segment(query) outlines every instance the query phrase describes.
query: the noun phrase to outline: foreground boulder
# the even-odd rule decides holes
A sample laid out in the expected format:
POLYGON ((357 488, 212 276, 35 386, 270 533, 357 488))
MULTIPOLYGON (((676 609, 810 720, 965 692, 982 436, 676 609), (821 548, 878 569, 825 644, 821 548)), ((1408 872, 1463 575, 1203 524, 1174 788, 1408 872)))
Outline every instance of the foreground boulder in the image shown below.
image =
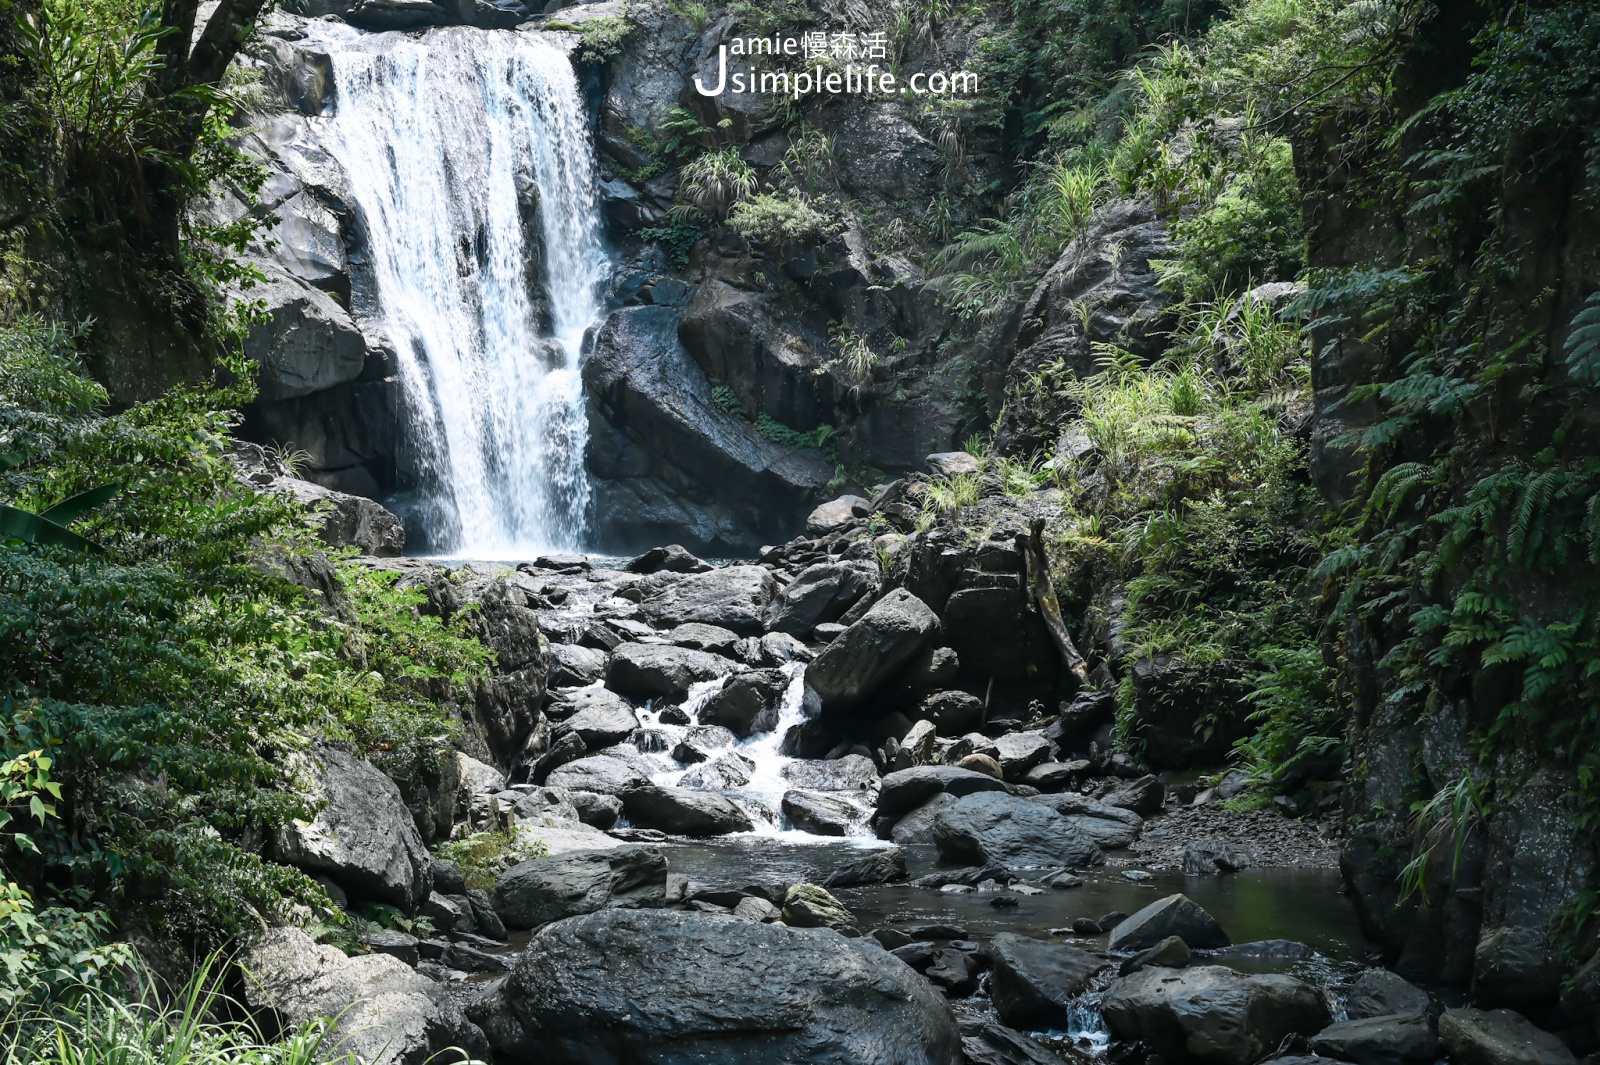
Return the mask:
POLYGON ((607 754, 598 754, 569 762, 551 771, 546 778, 546 784, 572 791, 584 791, 606 795, 623 796, 630 792, 649 785, 650 779, 639 767, 622 758, 607 754))
POLYGON ((1067 1029, 1070 1001, 1085 989, 1093 976, 1107 967, 1108 963, 1076 947, 1046 942, 1011 933, 998 933, 992 940, 993 969, 990 986, 995 1009, 1006 1026, 1027 1029, 1067 1029))
POLYGON ((432 890, 430 859, 397 785, 375 767, 357 756, 333 748, 319 747, 297 765, 297 778, 314 800, 324 804, 311 822, 294 820, 280 830, 276 847, 279 859, 309 872, 325 874, 355 899, 385 902, 412 914, 432 890))
POLYGON ((1203 1065, 1231 1065, 1261 1061, 1290 1035, 1312 1036, 1327 1026, 1332 1018, 1320 993, 1306 982, 1284 975, 1247 976, 1220 966, 1204 966, 1184 969, 1148 968, 1118 980, 1106 993, 1101 1010, 1113 1035, 1122 1040, 1138 1040, 1165 1060, 1203 1065))
POLYGON ((1190 947, 1196 949, 1215 949, 1229 946, 1232 940, 1210 914, 1183 894, 1174 894, 1150 904, 1117 925, 1109 937, 1108 948, 1113 951, 1138 951, 1152 947, 1170 936, 1180 938, 1190 947))
POLYGON ((939 629, 939 619, 925 603, 904 589, 897 589, 884 596, 834 640, 819 654, 806 673, 806 685, 819 704, 823 718, 839 718, 863 703, 911 659, 932 643, 939 629))
POLYGON ((660 851, 642 846, 622 846, 604 850, 579 851, 521 862, 501 875, 493 894, 493 908, 509 928, 534 928, 561 919, 591 913, 607 907, 661 906, 665 896, 667 864, 660 851))
POLYGON ((1444 1051, 1454 1065, 1576 1065, 1577 1058, 1558 1037, 1537 1027, 1518 1013, 1508 1010, 1451 1009, 1444 1012, 1438 1021, 1438 1035, 1444 1051))
POLYGON ((783 927, 696 913, 608 911, 550 925, 535 936, 502 992, 527 1046, 535 1047, 542 1065, 614 1065, 643 1061, 705 1065, 747 1065, 752 1062, 782 1062, 786 1065, 961 1065, 960 1033, 942 997, 908 966, 873 944, 858 944, 829 930, 783 927))
POLYGON ((1358 1065, 1431 1065, 1438 1057, 1439 1042, 1433 1018, 1423 1012, 1356 1019, 1334 1024, 1311 1039, 1311 1048, 1319 1055, 1358 1065))
POLYGON ((386 952, 350 957, 334 947, 317 944, 301 929, 287 927, 267 930, 239 961, 245 973, 245 1003, 252 1009, 272 1012, 294 1026, 332 1017, 336 1024, 323 1050, 327 1058, 347 1054, 370 1065, 413 1065, 436 1057, 439 1062, 460 1060, 464 1053, 476 1058, 486 1057, 489 1047, 482 1032, 464 1016, 445 988, 386 952))
POLYGON ((854 917, 829 891, 815 884, 804 883, 790 886, 785 895, 782 906, 782 917, 788 925, 798 928, 825 928, 843 929, 854 925, 854 917))
POLYGON ((998 792, 972 794, 936 812, 931 831, 942 858, 964 864, 981 864, 993 862, 1012 867, 1083 867, 1100 863, 1104 858, 1095 842, 1056 812, 1033 801, 998 792))
POLYGON ((584 688, 573 694, 570 701, 576 711, 552 728, 551 735, 554 740, 568 734, 576 735, 584 743, 587 750, 601 750, 625 739, 641 726, 634 709, 618 695, 603 688, 584 688))
POLYGON ((791 788, 782 796, 781 809, 785 819, 791 827, 811 834, 842 837, 850 835, 858 822, 864 819, 865 811, 852 803, 834 795, 791 788))

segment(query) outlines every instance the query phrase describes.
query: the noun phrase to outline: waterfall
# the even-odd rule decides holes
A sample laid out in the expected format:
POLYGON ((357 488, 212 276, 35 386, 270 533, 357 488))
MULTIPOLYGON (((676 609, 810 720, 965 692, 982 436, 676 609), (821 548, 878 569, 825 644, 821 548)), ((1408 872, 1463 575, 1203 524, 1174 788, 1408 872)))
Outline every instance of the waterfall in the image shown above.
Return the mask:
POLYGON ((334 115, 316 121, 320 142, 345 170, 364 231, 375 305, 361 308, 382 329, 397 353, 421 502, 411 512, 434 552, 486 559, 526 557, 542 549, 577 549, 583 541, 590 489, 584 465, 587 425, 580 367, 584 333, 600 312, 600 292, 610 266, 603 247, 590 135, 573 69, 564 54, 529 33, 446 28, 415 37, 398 33, 364 34, 335 23, 310 26, 331 57, 337 94, 334 115))

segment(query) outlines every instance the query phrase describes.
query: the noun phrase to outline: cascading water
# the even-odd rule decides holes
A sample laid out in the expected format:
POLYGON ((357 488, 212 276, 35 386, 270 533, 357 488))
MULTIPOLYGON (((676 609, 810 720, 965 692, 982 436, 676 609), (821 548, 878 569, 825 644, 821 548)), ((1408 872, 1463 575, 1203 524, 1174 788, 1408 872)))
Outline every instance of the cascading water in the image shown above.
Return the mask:
POLYGON ((580 364, 584 333, 600 312, 600 289, 610 267, 603 246, 590 137, 573 69, 564 54, 527 33, 448 28, 417 38, 396 33, 366 34, 335 24, 314 25, 333 62, 337 112, 321 121, 320 141, 345 169, 364 228, 376 302, 369 310, 398 353, 422 502, 412 512, 433 551, 477 558, 525 557, 543 548, 575 549, 584 537, 589 485, 584 465, 587 428, 580 364))

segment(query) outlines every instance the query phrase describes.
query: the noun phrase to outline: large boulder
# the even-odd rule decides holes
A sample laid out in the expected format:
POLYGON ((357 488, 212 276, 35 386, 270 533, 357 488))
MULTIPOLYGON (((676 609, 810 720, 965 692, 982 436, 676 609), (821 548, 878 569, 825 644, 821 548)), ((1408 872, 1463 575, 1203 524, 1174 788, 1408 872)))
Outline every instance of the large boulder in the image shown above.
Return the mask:
POLYGON ((784 896, 782 910, 783 918, 788 925, 799 928, 824 927, 842 929, 854 926, 854 917, 829 891, 815 884, 803 883, 790 886, 784 896))
POLYGON ((508 928, 534 928, 555 921, 611 907, 660 906, 665 900, 667 865, 660 851, 650 848, 630 845, 595 851, 579 851, 521 862, 505 872, 496 884, 493 896, 493 908, 508 928))
POLYGON ((567 734, 577 735, 588 750, 599 750, 623 741, 641 726, 634 709, 623 699, 612 691, 599 687, 581 689, 571 695, 569 704, 576 709, 572 714, 552 727, 550 734, 554 741, 567 734))
POLYGON ((847 494, 817 506, 807 517, 805 528, 808 535, 821 536, 845 526, 858 517, 865 518, 870 511, 870 501, 860 496, 847 494))
POLYGON ((761 1060, 799 1065, 961 1065, 959 1031, 942 997, 910 968, 874 944, 857 943, 828 930, 785 927, 695 913, 608 911, 549 925, 533 938, 503 992, 511 1011, 543 1065, 606 1065, 650 1061, 673 1065, 743 1065, 761 1060))
POLYGON ((935 796, 944 793, 958 798, 980 792, 1005 790, 1004 783, 989 775, 949 766, 916 766, 888 774, 882 779, 878 800, 878 812, 885 817, 898 817, 922 805, 935 796))
POLYGON ((450 14, 444 6, 431 0, 357 0, 346 18, 351 24, 368 30, 412 30, 447 24, 450 14))
POLYGON ((753 823, 745 810, 719 794, 676 787, 652 785, 623 794, 624 807, 630 820, 639 826, 681 835, 696 836, 719 835, 752 830, 753 823))
POLYGON ((795 759, 784 764, 779 772, 784 779, 799 788, 823 792, 847 792, 871 802, 876 798, 880 782, 876 768, 870 758, 860 755, 850 754, 834 759, 817 760, 809 759, 795 759))
POLYGON ((294 1026, 333 1018, 333 1028, 322 1050, 328 1059, 347 1054, 369 1065, 419 1065, 428 1060, 446 1061, 450 1051, 486 1058, 489 1048, 482 1031, 465 1017, 444 986, 420 974, 399 958, 379 952, 349 958, 335 947, 318 944, 299 928, 283 927, 267 930, 241 957, 245 1004, 254 1010, 272 1013, 294 1026))
POLYGON ((933 818, 932 835, 942 857, 963 864, 999 863, 1011 867, 1083 867, 1100 863, 1104 858, 1094 841, 1051 809, 1023 798, 997 792, 972 794, 938 811, 933 818))
POLYGON ((781 803, 782 814, 791 827, 817 835, 848 836, 854 832, 858 824, 865 819, 866 811, 850 802, 831 794, 794 789, 784 793, 781 803))
POLYGON ((789 682, 787 674, 778 668, 738 674, 730 678, 706 702, 698 712, 697 719, 701 725, 719 725, 740 738, 747 738, 755 733, 768 732, 776 727, 780 716, 782 699, 789 682))
POLYGON ((735 672, 739 667, 729 659, 693 649, 664 644, 629 643, 620 647, 613 653, 607 668, 606 685, 612 690, 635 700, 664 699, 675 702, 683 699, 693 684, 710 680, 735 672))
POLYGON ((760 566, 747 565, 728 567, 679 579, 641 602, 640 609, 646 619, 659 628, 670 628, 689 622, 697 622, 721 627, 742 635, 759 634, 762 630, 762 619, 777 590, 776 582, 769 571, 760 566))
POLYGON ((274 266, 263 266, 264 282, 249 291, 250 298, 266 301, 266 316, 249 327, 243 348, 259 367, 258 376, 260 401, 273 402, 298 398, 355 380, 362 373, 366 358, 366 342, 347 311, 328 294, 274 266))
POLYGON ((939 619, 925 603, 904 589, 895 589, 879 600, 858 620, 832 641, 817 657, 806 672, 806 683, 824 718, 836 718, 858 707, 909 661, 937 638, 939 619))
POLYGON ((552 647, 549 685, 551 689, 576 687, 581 688, 603 679, 607 662, 607 654, 600 650, 575 644, 558 644, 552 647))
POLYGON ((649 776, 637 765, 620 757, 607 754, 595 754, 560 766, 550 772, 545 781, 549 786, 564 788, 570 791, 584 791, 607 795, 622 796, 650 784, 649 776))
POLYGON ((765 622, 768 629, 806 638, 818 624, 835 622, 864 596, 876 590, 881 579, 877 563, 865 560, 818 563, 803 569, 766 609, 765 622))
POLYGON ((1114 1036, 1126 1041, 1138 1040, 1165 1060, 1211 1065, 1231 1065, 1260 1061, 1291 1035, 1312 1036, 1332 1021, 1326 1002, 1314 987, 1289 975, 1245 975, 1217 965, 1182 969, 1151 967, 1120 979, 1105 993, 1101 1012, 1114 1036))
POLYGON ((902 846, 934 846, 933 829, 933 819, 941 809, 958 801, 956 796, 942 792, 936 794, 921 805, 895 820, 890 831, 889 838, 896 844, 902 846))
POLYGON ((270 491, 289 495, 310 510, 320 541, 333 547, 356 546, 365 554, 377 557, 392 557, 402 555, 405 544, 405 528, 398 517, 378 503, 365 497, 332 490, 313 483, 292 478, 280 477, 263 486, 270 491))
POLYGON ((753 760, 735 750, 730 749, 707 761, 695 764, 678 779, 677 786, 681 788, 713 791, 734 789, 748 784, 755 772, 756 766, 753 760))
POLYGON ((1230 946, 1232 940, 1211 915, 1185 895, 1173 894, 1146 906, 1117 925, 1111 934, 1108 945, 1111 951, 1137 951, 1149 948, 1170 936, 1177 936, 1193 949, 1212 949, 1230 946))
POLYGON ((734 747, 736 738, 730 730, 718 725, 698 725, 689 727, 672 749, 671 756, 675 761, 686 764, 705 762, 734 747))
POLYGON ((1311 1038, 1311 1048, 1320 1055, 1356 1065, 1431 1065, 1438 1058, 1439 1042, 1433 1018, 1424 1012, 1348 1020, 1333 1025, 1311 1038))
POLYGON ((1441 1045, 1453 1065, 1576 1065, 1577 1057, 1558 1037, 1537 1027, 1520 1014, 1510 1010, 1451 1009, 1444 1012, 1438 1021, 1438 1033, 1441 1045))
POLYGON ((990 986, 995 1009, 1006 1026, 1028 1029, 1068 1029, 1070 1002, 1085 989, 1094 975, 1108 967, 1107 962, 1075 947, 1041 941, 1017 934, 1003 932, 995 935, 991 943, 993 965, 990 986))
POLYGON ((836 868, 822 883, 823 888, 845 887, 880 884, 902 881, 909 877, 905 853, 899 846, 892 846, 871 851, 864 856, 836 868))
POLYGON ((1397 974, 1385 969, 1373 969, 1363 973, 1354 981, 1346 995, 1346 1014, 1354 1019, 1400 1014, 1436 1012, 1430 995, 1397 974))
POLYGON ((1107 849, 1126 847, 1138 839, 1143 825, 1142 818, 1132 811, 1109 805, 1083 795, 1071 792, 1032 797, 1032 801, 1049 806, 1090 837, 1101 847, 1107 849))
POLYGON ((297 780, 321 807, 311 821, 293 820, 279 830, 276 846, 278 859, 312 873, 325 875, 341 886, 350 897, 387 903, 413 913, 432 891, 430 860, 413 818, 394 782, 365 760, 335 748, 319 747, 295 764, 297 780))

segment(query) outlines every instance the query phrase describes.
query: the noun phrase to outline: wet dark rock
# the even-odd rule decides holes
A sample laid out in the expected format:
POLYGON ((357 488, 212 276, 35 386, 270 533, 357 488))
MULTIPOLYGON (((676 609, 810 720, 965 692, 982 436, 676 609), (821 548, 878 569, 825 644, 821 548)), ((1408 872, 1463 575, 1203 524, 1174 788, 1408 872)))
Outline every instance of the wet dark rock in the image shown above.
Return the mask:
POLYGON ((549 786, 565 788, 569 791, 586 791, 607 795, 622 796, 650 784, 648 775, 630 761, 608 754, 596 754, 559 766, 545 778, 549 786))
POLYGON ((826 888, 848 887, 900 882, 907 879, 908 874, 905 852, 896 846, 874 850, 835 869, 821 884, 826 888))
POLYGON ((583 758, 588 751, 587 745, 581 737, 568 731, 554 739, 547 750, 537 760, 531 770, 531 779, 536 782, 545 782, 553 772, 562 766, 583 758))
POLYGON ((333 1018, 328 1038, 344 1052, 373 1065, 412 1065, 457 1047, 476 1057, 486 1056, 489 1048, 482 1031, 467 1018, 445 989, 397 958, 381 952, 350 958, 334 947, 317 944, 299 928, 283 927, 266 930, 239 959, 251 978, 243 982, 245 1004, 254 1011, 270 1011, 293 1026, 333 1018))
POLYGON ((724 568, 682 578, 641 602, 640 609, 646 619, 659 628, 669 628, 689 622, 698 622, 724 628, 739 634, 759 634, 762 630, 762 618, 777 589, 771 573, 763 567, 744 565, 724 568))
POLYGON ((395 783, 365 760, 331 747, 318 747, 300 760, 296 768, 312 798, 323 804, 311 822, 293 821, 280 828, 275 849, 279 860, 315 874, 322 873, 341 886, 351 898, 385 902, 412 914, 432 891, 432 867, 424 843, 395 783))
POLYGON ((491 952, 464 943, 452 943, 442 956, 442 963, 451 968, 462 972, 477 973, 509 973, 514 967, 515 956, 491 952))
POLYGON ((923 975, 931 982, 953 997, 963 997, 976 991, 980 969, 974 958, 962 951, 946 947, 935 952, 923 975))
POLYGON ((1016 783, 1022 781, 1030 770, 1039 765, 1050 757, 1052 745, 1040 732, 1016 732, 999 737, 995 744, 999 754, 998 761, 1007 780, 1016 783))
POLYGON ((753 825, 748 814, 729 799, 713 793, 650 784, 622 795, 625 809, 630 820, 642 827, 658 829, 673 834, 696 836, 718 835, 751 830, 753 825))
POLYGON ((1022 1033, 996 1023, 984 1023, 974 1032, 963 1035, 962 1046, 968 1065, 1064 1065, 1086 1065, 1095 1060, 1088 1055, 1074 1049, 1064 1050, 1055 1045, 1047 1046, 1022 1033))
POLYGON ((1191 963, 1193 955, 1187 944, 1179 936, 1170 936, 1151 947, 1142 951, 1121 963, 1118 974, 1125 976, 1151 966, 1159 966, 1171 968, 1183 968, 1191 963))
POLYGON ((387 929, 379 929, 363 934, 361 942, 370 952, 390 955, 413 967, 420 961, 417 938, 403 932, 387 929))
POLYGON ((660 699, 679 701, 686 696, 691 685, 735 673, 739 667, 731 660, 704 652, 670 645, 633 643, 620 646, 608 663, 606 685, 612 690, 635 700, 660 699))
POLYGON ((768 669, 739 674, 730 678, 698 711, 698 721, 703 725, 720 725, 739 738, 747 738, 755 733, 772 731, 778 723, 783 695, 790 681, 782 670, 768 669))
POLYGON ((1231 942, 1227 934, 1209 913, 1182 894, 1175 894, 1148 905, 1118 925, 1114 930, 1108 945, 1112 951, 1138 951, 1155 945, 1169 936, 1177 936, 1193 949, 1226 948, 1231 942))
POLYGON ((671 757, 678 762, 689 764, 703 762, 733 747, 736 741, 734 734, 726 728, 716 725, 692 725, 671 751, 671 757))
POLYGON ((581 688, 603 679, 608 658, 604 652, 575 644, 557 644, 552 647, 549 683, 550 688, 581 688))
POLYGON ((627 845, 605 850, 571 852, 519 863, 503 873, 492 895, 495 908, 507 928, 535 928, 548 923, 610 907, 660 906, 664 900, 667 862, 660 851, 643 846, 627 845))
POLYGON ((860 620, 853 624, 818 655, 806 672, 808 695, 816 699, 823 719, 840 719, 853 711, 935 638, 939 627, 938 617, 919 599, 902 589, 896 589, 877 601, 860 620))
POLYGON ((808 535, 821 536, 850 524, 854 519, 866 517, 870 511, 870 501, 858 495, 844 495, 819 505, 807 517, 805 530, 808 535))
POLYGON ((740 637, 731 630, 698 622, 687 622, 661 635, 668 643, 725 656, 734 656, 740 637))
POLYGON ((1226 845, 1191 844, 1183 850, 1181 871, 1186 875, 1216 875, 1236 872, 1249 866, 1249 861, 1239 849, 1226 845))
POLYGON ((1126 847, 1138 838, 1143 825, 1142 819, 1132 811, 1113 806, 1080 794, 1067 793, 1035 796, 1032 801, 1045 805, 1059 813, 1103 848, 1108 849, 1126 847))
POLYGON ((1105 961, 1075 947, 1050 943, 1003 931, 993 937, 990 949, 993 959, 990 989, 996 1011, 1005 1025, 1023 1029, 1067 1029, 1070 1001, 1087 988, 1092 978, 1108 966, 1105 961))
POLYGON ((1382 969, 1373 969, 1361 974, 1352 985, 1346 995, 1346 1013, 1352 1020, 1394 1014, 1435 1012, 1431 998, 1427 993, 1395 973, 1382 969))
POLYGON ((706 791, 726 790, 741 787, 749 782, 755 770, 755 763, 743 754, 731 749, 721 753, 709 761, 696 764, 679 778, 678 787, 706 791))
POLYGON ((569 700, 574 712, 551 729, 551 736, 556 739, 569 734, 576 735, 584 744, 586 750, 599 750, 621 742, 640 727, 640 722, 632 707, 618 695, 604 688, 584 688, 574 693, 569 700))
POLYGON ((1086 760, 1075 760, 1068 762, 1049 762, 1033 767, 1023 778, 1022 782, 1035 787, 1046 793, 1059 792, 1075 786, 1079 783, 1090 769, 1090 763, 1086 760))
POLYGON ((790 926, 800 928, 817 928, 822 927, 838 929, 854 925, 854 918, 844 906, 830 893, 822 887, 812 884, 798 884, 790 887, 786 893, 782 906, 783 918, 790 926))
POLYGON ((1235 1065, 1262 1060, 1291 1034, 1315 1035, 1332 1020, 1322 996, 1310 984, 1286 975, 1247 976, 1217 965, 1182 969, 1148 968, 1118 980, 1105 994, 1101 1012, 1115 1037, 1125 1040, 1140 1040, 1154 1053, 1166 1059, 1208 1065, 1235 1065))
POLYGON ((768 606, 765 618, 766 628, 803 638, 809 635, 818 624, 835 622, 864 596, 876 591, 881 579, 877 563, 868 561, 816 563, 803 569, 768 606))
POLYGON ((1334 1024, 1311 1038, 1310 1047, 1319 1055, 1358 1065, 1432 1065, 1438 1056, 1439 1042, 1433 1018, 1424 1012, 1357 1019, 1334 1024))
POLYGON ((712 1065, 745 1065, 756 1060, 815 1065, 847 1061, 861 1065, 960 1064, 959 1033, 941 997, 924 980, 875 945, 858 944, 826 930, 792 928, 697 914, 609 911, 549 926, 533 938, 504 994, 527 1039, 547 1065, 597 1065, 602 1062, 662 1060, 663 1048, 671 1048, 674 1059, 712 1065))
POLYGON ((888 817, 896 817, 907 813, 942 793, 958 798, 976 793, 1005 790, 1004 783, 992 776, 950 766, 920 766, 891 773, 883 778, 877 804, 879 814, 888 817))
POLYGON ((607 830, 614 826, 622 814, 623 806, 618 796, 586 791, 574 791, 570 793, 572 802, 582 823, 603 830, 607 830))
POLYGON ((1537 1027, 1520 1014, 1510 1010, 1451 1009, 1443 1012, 1438 1021, 1438 1037, 1443 1050, 1454 1065, 1576 1065, 1578 1059, 1558 1037, 1537 1027))
POLYGON ((678 544, 655 547, 632 559, 622 567, 627 572, 639 574, 650 574, 660 572, 687 573, 701 573, 710 571, 712 567, 678 544))
POLYGON ((786 792, 782 798, 781 807, 783 815, 790 827, 818 835, 843 837, 851 834, 859 821, 864 817, 865 811, 849 802, 830 794, 795 789, 786 792))
POLYGON ((942 857, 952 861, 997 862, 1010 866, 1081 867, 1100 863, 1103 855, 1092 840, 1052 810, 1023 798, 994 792, 968 795, 934 814, 933 837, 942 857))
POLYGON ((1213 950, 1211 956, 1219 958, 1250 958, 1284 960, 1306 960, 1315 956, 1315 951, 1308 945, 1300 942, 1287 940, 1264 940, 1231 945, 1213 950))
POLYGON ((419 907, 419 913, 432 921, 435 927, 442 932, 473 932, 476 928, 476 923, 469 900, 462 896, 448 896, 434 891, 419 907))
POLYGON ((877 769, 870 758, 857 754, 847 754, 842 757, 822 760, 800 759, 786 763, 780 771, 784 779, 797 787, 813 791, 830 792, 846 792, 870 802, 877 798, 880 785, 877 769))
POLYGON ((889 838, 895 843, 902 846, 917 845, 933 845, 932 825, 934 817, 939 810, 957 801, 957 797, 947 793, 938 793, 921 805, 895 820, 889 831, 889 838))
POLYGON ((938 735, 949 738, 963 735, 983 726, 985 713, 982 701, 976 697, 962 691, 945 691, 935 693, 924 698, 917 709, 917 716, 934 724, 938 735))

